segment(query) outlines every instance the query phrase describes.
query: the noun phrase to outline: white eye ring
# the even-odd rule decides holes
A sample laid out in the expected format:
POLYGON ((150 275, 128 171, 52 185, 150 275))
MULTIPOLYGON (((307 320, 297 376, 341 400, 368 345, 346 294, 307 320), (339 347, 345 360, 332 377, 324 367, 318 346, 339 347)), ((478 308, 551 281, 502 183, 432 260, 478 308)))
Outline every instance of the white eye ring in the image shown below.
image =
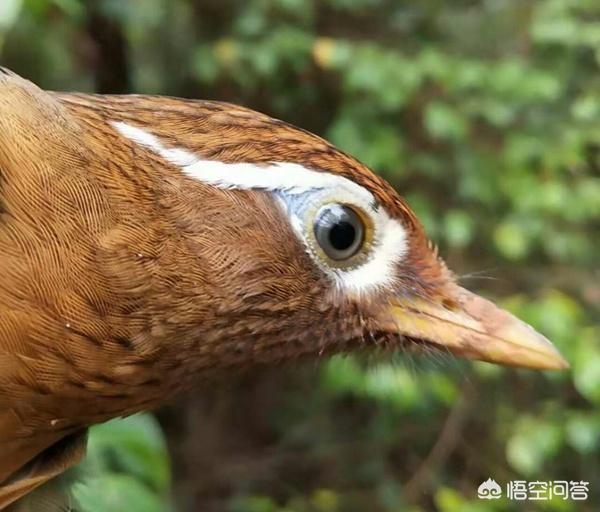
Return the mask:
POLYGON ((364 189, 361 194, 356 194, 352 187, 345 187, 342 181, 335 188, 311 190, 295 194, 279 191, 275 193, 288 216, 295 232, 318 267, 334 281, 337 290, 346 293, 361 294, 383 289, 392 290, 396 284, 396 265, 403 257, 407 250, 406 232, 401 223, 389 216, 385 209, 378 204, 374 196, 364 189), (355 254, 347 259, 337 260, 328 256, 319 243, 315 233, 314 225, 320 211, 329 205, 343 205, 352 209, 361 219, 365 227, 363 243, 355 254))
POLYGON ((327 273, 346 271, 360 267, 368 261, 377 242, 375 224, 378 206, 373 196, 364 199, 340 188, 332 190, 319 190, 293 195, 278 193, 279 198, 290 218, 295 231, 303 241, 315 262, 327 273))

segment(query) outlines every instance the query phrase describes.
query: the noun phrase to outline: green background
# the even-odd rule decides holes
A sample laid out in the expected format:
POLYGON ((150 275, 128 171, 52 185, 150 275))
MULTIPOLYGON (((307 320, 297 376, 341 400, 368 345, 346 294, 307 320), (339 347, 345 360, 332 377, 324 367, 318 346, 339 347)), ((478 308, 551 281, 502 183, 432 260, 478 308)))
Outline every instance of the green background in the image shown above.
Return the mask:
POLYGON ((345 356, 303 366, 264 370, 199 387, 158 413, 105 424, 94 429, 86 468, 90 483, 75 488, 84 510, 278 512, 379 512, 596 511, 600 509, 600 240, 600 3, 596 0, 412 0, 170 0, 1 0, 0 5, 0 62, 47 89, 154 93, 225 100, 246 105, 323 135, 382 174, 407 198, 462 284, 502 303, 552 339, 573 365, 569 372, 549 373, 502 369, 482 363, 469 364, 440 355, 363 360, 345 356), (559 500, 538 502, 484 501, 476 498, 478 484, 490 477, 503 485, 510 480, 589 480, 591 497, 585 502, 559 500))

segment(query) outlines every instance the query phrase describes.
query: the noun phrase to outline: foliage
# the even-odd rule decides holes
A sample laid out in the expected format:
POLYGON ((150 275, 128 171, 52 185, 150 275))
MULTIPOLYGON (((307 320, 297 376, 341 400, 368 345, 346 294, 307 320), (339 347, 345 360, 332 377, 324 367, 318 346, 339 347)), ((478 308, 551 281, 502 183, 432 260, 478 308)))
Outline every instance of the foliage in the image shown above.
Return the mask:
MULTIPOLYGON (((553 340, 572 363, 572 372, 552 374, 502 370, 483 364, 467 365, 433 356, 420 361, 401 355, 371 363, 341 356, 322 366, 317 375, 310 369, 282 376, 269 392, 278 397, 276 410, 264 414, 271 447, 282 458, 294 453, 299 466, 312 468, 289 485, 279 485, 291 468, 266 483, 259 477, 230 482, 232 496, 222 508, 237 512, 430 511, 595 510, 600 502, 600 287, 598 267, 600 248, 600 6, 596 0, 453 1, 335 0, 97 0, 4 0, 0 7, 1 62, 48 88, 159 93, 219 99, 245 104, 323 135, 382 174, 405 195, 463 284, 493 296, 553 340), (501 482, 517 479, 563 479, 592 481, 590 501, 584 502, 484 502, 476 498, 477 485, 490 476, 501 482), (126 66, 115 66, 122 53, 126 66)), ((112 464, 97 463, 102 491, 80 491, 91 510, 114 492, 130 510, 157 510, 168 485, 166 460, 157 432, 137 438, 131 431, 150 432, 153 426, 114 422, 94 430, 92 455, 112 444, 123 447, 116 474, 112 464)))
POLYGON ((140 414, 124 419, 112 421, 93 427, 88 445, 88 452, 84 467, 85 481, 75 485, 74 492, 76 499, 84 510, 96 511, 117 510, 127 510, 131 512, 158 512, 165 510, 170 482, 170 466, 167 449, 161 429, 155 419, 149 415, 140 414))

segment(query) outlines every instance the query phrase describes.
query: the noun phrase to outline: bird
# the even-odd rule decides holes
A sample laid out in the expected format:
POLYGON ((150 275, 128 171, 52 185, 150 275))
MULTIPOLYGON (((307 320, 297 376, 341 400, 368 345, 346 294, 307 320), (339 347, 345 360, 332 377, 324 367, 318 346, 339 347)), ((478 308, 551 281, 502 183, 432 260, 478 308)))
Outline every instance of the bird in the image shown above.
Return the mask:
POLYGON ((5 509, 78 462, 85 456, 86 432, 91 425, 154 408, 199 379, 253 367, 353 351, 386 350, 439 350, 464 358, 535 369, 563 369, 569 365, 550 341, 508 312, 460 286, 427 237, 415 213, 393 187, 353 157, 307 131, 246 108, 228 103, 144 95, 101 95, 45 91, 4 67, 0 72, 0 509, 5 509))

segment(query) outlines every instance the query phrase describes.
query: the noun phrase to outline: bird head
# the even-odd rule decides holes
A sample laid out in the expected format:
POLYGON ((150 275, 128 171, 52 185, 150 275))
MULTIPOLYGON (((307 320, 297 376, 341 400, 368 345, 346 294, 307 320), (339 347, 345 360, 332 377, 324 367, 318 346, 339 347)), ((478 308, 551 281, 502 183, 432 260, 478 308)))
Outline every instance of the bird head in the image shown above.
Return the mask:
MULTIPOLYGON (((209 272, 214 290, 218 290, 209 336, 200 328, 204 345, 210 339, 218 345, 219 361, 228 365, 280 361, 294 357, 360 349, 436 349, 461 357, 514 366, 542 369, 566 368, 566 362, 548 340, 521 321, 489 301, 460 287, 426 236, 420 222, 403 198, 386 182, 361 163, 316 136, 282 122, 237 106, 205 102, 185 105, 190 117, 179 113, 179 123, 158 127, 154 118, 144 121, 116 116, 109 123, 137 152, 154 157, 174 171, 177 193, 171 194, 181 231, 189 233, 192 252, 209 272)), ((176 117, 177 102, 169 107, 176 117)), ((209 364, 219 366, 211 357, 209 364)))

